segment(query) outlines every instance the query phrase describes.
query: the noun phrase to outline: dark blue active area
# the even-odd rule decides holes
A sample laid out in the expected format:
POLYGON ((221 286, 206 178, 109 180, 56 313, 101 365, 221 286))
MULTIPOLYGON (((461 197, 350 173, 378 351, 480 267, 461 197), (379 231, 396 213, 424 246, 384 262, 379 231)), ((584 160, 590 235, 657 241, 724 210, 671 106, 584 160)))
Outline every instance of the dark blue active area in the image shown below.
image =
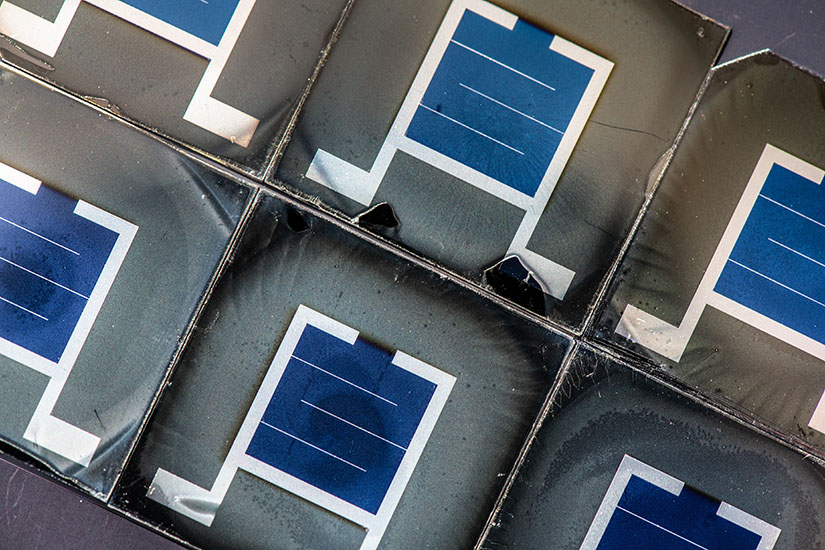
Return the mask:
POLYGON ((239 0, 122 0, 127 4, 177 28, 204 40, 214 45, 218 45, 239 3, 239 0))
POLYGON ((65 349, 118 237, 115 232, 73 213, 78 202, 42 184, 36 196, 0 179, 0 337, 54 362, 58 362, 65 349))
POLYGON ((603 550, 756 550, 761 540, 761 536, 718 516, 719 502, 687 487, 677 496, 636 476, 631 477, 597 548, 603 550))
POLYGON ((247 454, 373 514, 377 512, 419 425, 435 391, 435 384, 392 363, 392 354, 360 338, 352 345, 308 324, 300 339, 248 448, 247 454))
POLYGON ((769 174, 715 287, 715 291, 769 318, 820 342, 825 344, 825 188, 779 165, 774 165, 769 174))
POLYGON ((531 197, 535 194, 593 74, 594 70, 549 49, 554 36, 519 19, 512 31, 468 10, 463 16, 406 133, 407 137, 531 197))

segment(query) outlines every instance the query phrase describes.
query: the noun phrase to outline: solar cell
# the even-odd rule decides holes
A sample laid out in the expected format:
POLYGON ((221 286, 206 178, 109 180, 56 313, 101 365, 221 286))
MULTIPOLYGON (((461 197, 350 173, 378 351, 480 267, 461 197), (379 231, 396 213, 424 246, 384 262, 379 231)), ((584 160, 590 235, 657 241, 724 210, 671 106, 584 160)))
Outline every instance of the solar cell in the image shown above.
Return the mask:
POLYGON ((825 194, 822 185, 779 165, 774 164, 770 171, 714 288, 716 292, 752 310, 820 342, 825 343, 825 294, 825 194))
MULTIPOLYGON (((616 332, 674 361, 680 360, 706 306, 711 306, 763 331, 820 359, 825 360, 825 247, 825 193, 822 188, 825 171, 767 143, 724 233, 680 324, 674 326, 632 305, 627 306, 617 327, 616 332)), ((807 424, 820 432, 825 432, 825 392, 807 424)))
POLYGON ((780 533, 779 529, 726 503, 721 502, 685 485, 680 481, 629 456, 625 456, 598 511, 580 550, 769 550, 774 547, 780 533))
POLYGON ((519 256, 532 270, 550 295, 562 299, 576 273, 528 250, 527 245, 612 69, 613 63, 567 40, 520 20, 517 16, 483 0, 453 0, 371 168, 367 171, 318 148, 306 176, 364 205, 370 205, 398 149, 445 172, 526 211, 507 254, 519 256))
POLYGON ((455 378, 400 351, 392 353, 359 336, 358 331, 302 305, 295 314, 212 488, 207 490, 162 469, 157 472, 148 493, 149 497, 206 525, 210 526, 237 470, 243 469, 368 529, 361 549, 376 548, 448 397, 455 378), (189 507, 188 502, 202 503, 197 507, 189 507))
POLYGON ((823 170, 767 143, 712 258, 679 326, 673 326, 629 304, 615 331, 674 361, 679 361, 705 307, 709 305, 825 361, 825 334, 821 329, 825 314, 825 249, 822 238, 825 234, 822 214, 825 203, 821 184, 825 176, 823 170))
POLYGON ((55 57, 82 1, 84 1, 184 48, 208 60, 207 67, 182 118, 187 121, 243 147, 248 146, 260 120, 212 97, 213 92, 256 1, 254 0, 63 0, 57 16, 52 22, 19 6, 10 0, 4 0, 0 5, 0 32, 51 57, 55 57))
POLYGON ((51 416, 51 412, 93 325, 137 230, 136 226, 89 204, 69 197, 42 184, 36 179, 5 165, 0 165, 0 353, 49 377, 49 384, 24 435, 26 439, 81 464, 88 464, 100 439, 51 416))
POLYGON ((0 184, 0 336, 57 364, 62 355, 96 284, 117 239, 117 233, 73 213, 77 202, 43 185, 35 196, 3 180, 0 184))

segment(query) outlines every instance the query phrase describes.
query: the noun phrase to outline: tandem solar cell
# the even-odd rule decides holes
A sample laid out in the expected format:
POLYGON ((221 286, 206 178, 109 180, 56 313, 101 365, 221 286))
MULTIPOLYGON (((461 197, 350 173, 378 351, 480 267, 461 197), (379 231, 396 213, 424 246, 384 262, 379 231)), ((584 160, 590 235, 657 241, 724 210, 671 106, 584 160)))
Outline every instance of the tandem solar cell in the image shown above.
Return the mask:
POLYGON ((825 218, 822 213, 825 202, 822 185, 825 174, 823 170, 767 143, 711 260, 679 326, 673 326, 631 305, 627 306, 615 331, 674 361, 679 361, 706 306, 711 306, 825 361, 825 334, 821 329, 825 320, 825 245, 825 218))
POLYGON ((397 151, 402 151, 526 212, 507 252, 524 260, 544 286, 547 293, 562 299, 576 273, 526 249, 532 235, 612 70, 613 63, 563 38, 529 24, 508 11, 482 0, 454 0, 447 12, 371 168, 366 171, 322 149, 317 150, 305 176, 363 205, 371 204, 397 151))
POLYGON ((779 529, 726 503, 714 499, 685 485, 680 481, 629 456, 625 456, 611 484, 580 550, 769 550, 773 548, 780 533, 779 529))
POLYGON ((259 123, 258 119, 211 96, 228 60, 240 36, 256 0, 63 0, 56 18, 52 22, 8 0, 0 4, 0 32, 25 45, 52 57, 56 56, 63 40, 83 1, 194 53, 209 62, 182 118, 187 121, 243 147, 248 146, 259 123))
POLYGON ((137 230, 136 226, 85 202, 71 198, 42 184, 34 178, 0 163, 0 353, 49 377, 49 385, 24 435, 26 439, 78 463, 88 465, 100 439, 51 416, 51 412, 93 325, 137 230))
POLYGON ((74 213, 77 201, 41 185, 36 195, 2 180, 0 184, 0 335, 6 340, 56 363, 60 360, 87 304, 117 239, 118 233, 74 213))
MULTIPOLYGON (((56 365, 64 359, 68 346, 80 347, 125 253, 123 247, 129 244, 117 240, 125 233, 129 243, 137 228, 82 201, 70 198, 7 166, 0 165, 0 287, 0 352, 27 364, 26 357, 36 357, 56 365)), ((28 365, 38 370, 45 370, 38 365, 28 365)))
POLYGON ((237 470, 242 469, 356 523, 368 530, 361 550, 376 548, 450 393, 456 378, 399 351, 390 352, 362 338, 356 330, 302 305, 293 318, 211 490, 206 490, 163 469, 158 470, 148 493, 149 497, 205 525, 211 525, 237 470))
POLYGON ((825 334, 821 329, 825 324, 825 229, 825 193, 820 182, 815 182, 775 163, 771 168, 714 289, 718 293, 752 310, 824 344, 825 334))

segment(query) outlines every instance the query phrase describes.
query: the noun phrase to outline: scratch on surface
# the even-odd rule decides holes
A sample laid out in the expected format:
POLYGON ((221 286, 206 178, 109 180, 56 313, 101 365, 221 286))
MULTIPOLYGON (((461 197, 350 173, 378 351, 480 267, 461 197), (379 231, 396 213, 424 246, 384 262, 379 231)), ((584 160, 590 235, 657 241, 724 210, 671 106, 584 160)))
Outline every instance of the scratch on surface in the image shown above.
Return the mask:
POLYGON ((789 40, 796 36, 796 32, 792 32, 774 45, 772 48, 777 48, 789 40))
MULTIPOLYGON (((25 492, 25 487, 29 478, 27 476, 23 476, 21 484, 14 502, 11 508, 15 509, 18 507, 20 500, 23 496, 25 492)), ((15 472, 16 475, 19 472, 15 472)))
POLYGON ((106 429, 101 417, 96 409, 94 409, 94 413, 101 427, 104 431, 105 433, 106 429))
POLYGON ((17 508, 25 490, 25 486, 28 478, 24 475, 21 484, 17 489, 12 503, 12 488, 15 478, 20 474, 20 470, 14 470, 8 478, 6 482, 6 488, 3 507, 5 514, 5 518, 7 527, 10 528, 15 516, 12 512, 17 508))
MULTIPOLYGON (((11 474, 7 481, 5 494, 4 501, 4 509, 8 510, 9 506, 8 506, 10 498, 10 491, 12 482, 17 472, 15 469, 11 474)), ((10 527, 11 515, 7 513, 6 517, 6 521, 7 527, 10 527)))
POLYGON ((593 124, 613 129, 646 135, 653 137, 664 143, 669 143, 669 141, 661 137, 654 133, 648 131, 615 125, 607 123, 594 120, 591 120, 590 123, 593 124))
POLYGON ((596 230, 601 232, 607 236, 615 240, 619 240, 621 237, 595 223, 591 222, 580 215, 579 218, 583 223, 596 230))

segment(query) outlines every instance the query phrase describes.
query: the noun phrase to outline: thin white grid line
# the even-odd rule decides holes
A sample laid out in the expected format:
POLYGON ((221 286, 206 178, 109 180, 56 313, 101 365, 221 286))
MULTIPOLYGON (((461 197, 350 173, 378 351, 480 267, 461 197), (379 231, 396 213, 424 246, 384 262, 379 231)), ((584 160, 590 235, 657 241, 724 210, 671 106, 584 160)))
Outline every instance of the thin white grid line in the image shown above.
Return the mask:
POLYGON ((630 511, 624 508, 617 504, 616 508, 651 525, 660 529, 670 534, 695 546, 703 550, 709 550, 709 549, 678 534, 641 516, 630 511))
POLYGON ((11 265, 35 276, 41 278, 41 279, 72 293, 88 301, 90 298, 78 292, 42 275, 25 267, 14 262, 4 257, 0 256, 0 260, 1 260, 11 265))
POLYGON ((727 260, 757 275, 766 279, 771 282, 796 294, 815 303, 825 308, 825 304, 794 289, 759 272, 751 268, 732 259, 727 260))
POLYGON ((825 267, 825 263, 823 263, 800 252, 786 245, 771 238, 768 238, 769 241, 783 248, 804 258, 820 266, 825 267))
POLYGON ((262 420, 261 423, 262 424, 312 448, 344 463, 363 472, 367 473, 367 470, 334 454, 319 447, 283 430, 272 425, 262 420))
POLYGON ((15 227, 31 234, 43 240, 61 248, 71 253, 79 256, 80 253, 68 247, 50 239, 16 223, 1 216, 0 215, 0 220, 9 224, 15 227))
POLYGON ((458 125, 475 133, 496 143, 521 155, 525 155, 523 152, 484 133, 444 114, 421 103, 420 106, 458 125))
POLYGON ((354 423, 332 413, 318 406, 301 398, 300 402, 311 407, 336 419, 362 431, 376 438, 392 445, 406 452, 408 449, 394 442, 364 428, 354 423))
POLYGON ((12 301, 0 296, 0 300, 20 309, 30 314, 40 318, 48 322, 48 318, 24 307, 12 301))
POLYGON ((563 135, 563 132, 521 111, 516 109, 511 106, 500 101, 475 89, 462 83, 459 83, 460 86, 478 95, 495 103, 520 115, 551 130, 563 135))
POLYGON ((468 50, 482 57, 507 69, 523 77, 549 89, 556 92, 555 88, 528 75, 522 72, 476 50, 462 43, 452 39, 451 42, 468 50))
POLYGON ((825 228, 825 224, 819 221, 809 217, 781 203, 762 194, 758 195, 764 199, 785 209, 803 218, 824 228, 825 228))
POLYGON ((397 407, 397 403, 383 397, 362 387, 331 372, 311 363, 293 354, 291 357, 309 366, 333 377, 362 391, 392 405, 397 407))

